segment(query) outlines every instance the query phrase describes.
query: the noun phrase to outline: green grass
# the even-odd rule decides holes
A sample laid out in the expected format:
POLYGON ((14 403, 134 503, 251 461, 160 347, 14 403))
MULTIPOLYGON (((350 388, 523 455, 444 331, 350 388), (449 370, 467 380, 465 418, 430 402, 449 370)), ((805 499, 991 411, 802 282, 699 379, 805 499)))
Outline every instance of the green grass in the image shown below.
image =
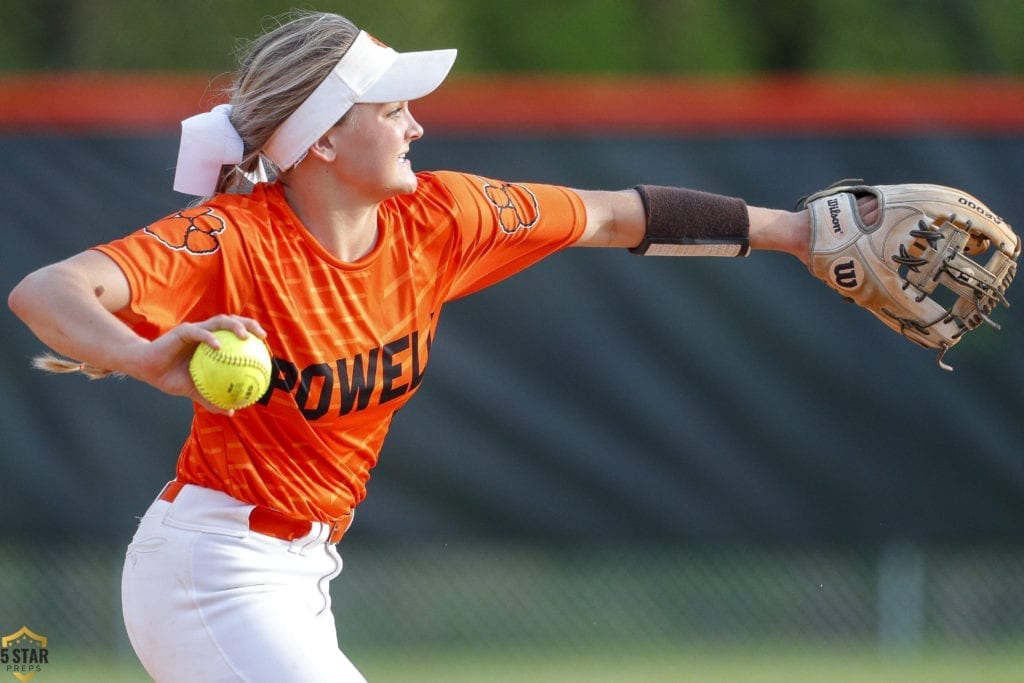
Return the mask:
MULTIPOLYGON (((821 648, 805 645, 780 647, 650 648, 625 647, 596 650, 583 649, 496 651, 478 648, 429 650, 370 650, 349 652, 371 683, 617 683, 1020 683, 1024 669, 1024 647, 993 649, 960 649, 938 648, 914 654, 883 654, 872 648, 835 647, 821 648)), ((32 680, 42 683, 131 683, 148 680, 140 668, 129 661, 114 665, 99 658, 83 655, 58 659, 32 680)))
POLYGON ((462 653, 399 653, 365 657, 359 664, 370 681, 385 683, 635 683, 826 683, 1020 683, 1024 669, 1024 651, 938 651, 914 655, 883 655, 876 652, 839 648, 815 651, 806 647, 798 650, 719 648, 706 651, 665 649, 582 652, 462 653))
MULTIPOLYGON (((149 681, 142 667, 133 661, 113 662, 108 658, 85 654, 65 655, 50 651, 50 664, 43 666, 41 671, 31 679, 32 683, 133 683, 149 681)), ((17 679, 0 665, 0 681, 16 683, 17 679)))

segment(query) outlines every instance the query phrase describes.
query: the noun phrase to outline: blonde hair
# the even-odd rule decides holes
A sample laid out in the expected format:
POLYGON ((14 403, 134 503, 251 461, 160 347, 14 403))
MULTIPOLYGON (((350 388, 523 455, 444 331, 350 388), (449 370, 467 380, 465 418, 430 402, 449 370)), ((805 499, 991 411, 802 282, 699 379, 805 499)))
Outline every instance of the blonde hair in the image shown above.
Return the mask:
POLYGON ((278 126, 284 122, 326 77, 343 56, 358 35, 359 29, 345 17, 336 14, 305 11, 295 11, 275 19, 276 27, 244 45, 240 51, 239 66, 230 91, 231 121, 244 143, 243 160, 236 166, 223 167, 217 192, 247 192, 251 190, 253 178, 265 176, 272 180, 279 172, 272 162, 261 154, 261 150, 278 126))
POLYGON ((89 364, 63 358, 48 352, 33 357, 32 366, 36 369, 55 374, 63 374, 80 372, 92 380, 101 379, 109 376, 124 377, 124 375, 89 364))

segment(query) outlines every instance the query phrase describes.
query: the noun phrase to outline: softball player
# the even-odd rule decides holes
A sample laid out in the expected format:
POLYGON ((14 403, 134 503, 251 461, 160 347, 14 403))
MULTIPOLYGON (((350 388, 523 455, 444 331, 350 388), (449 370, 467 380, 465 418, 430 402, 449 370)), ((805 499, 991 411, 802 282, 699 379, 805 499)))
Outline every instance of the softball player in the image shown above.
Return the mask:
POLYGON ((28 274, 10 295, 10 306, 46 345, 74 361, 43 361, 51 371, 118 372, 195 403, 195 415, 178 460, 175 479, 156 495, 125 555, 122 607, 130 640, 148 673, 157 681, 363 681, 338 646, 328 587, 343 565, 335 546, 350 524, 394 414, 420 386, 444 303, 488 286, 567 246, 619 247, 640 253, 744 255, 751 248, 782 250, 800 256, 807 251, 808 215, 746 206, 744 201, 677 188, 649 187, 607 192, 499 180, 453 172, 415 173, 411 163, 411 146, 423 133, 407 103, 435 90, 456 59, 454 49, 398 54, 336 14, 304 13, 292 16, 254 42, 240 64, 230 103, 184 121, 174 188, 205 198, 128 236, 28 274), (265 338, 275 358, 272 385, 256 406, 233 413, 211 406, 198 395, 186 368, 193 349, 219 329, 265 338))

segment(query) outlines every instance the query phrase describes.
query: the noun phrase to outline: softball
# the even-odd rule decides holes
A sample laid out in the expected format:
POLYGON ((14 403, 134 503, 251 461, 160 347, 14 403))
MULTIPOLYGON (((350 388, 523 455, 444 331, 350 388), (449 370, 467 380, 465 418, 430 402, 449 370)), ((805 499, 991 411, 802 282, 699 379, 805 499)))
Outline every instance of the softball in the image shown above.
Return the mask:
POLYGON ((243 340, 229 330, 220 330, 213 332, 222 346, 217 350, 205 343, 200 343, 193 354, 189 366, 191 376, 200 395, 211 403, 225 410, 240 409, 250 406, 262 397, 269 387, 271 376, 271 357, 266 344, 254 334, 243 340))

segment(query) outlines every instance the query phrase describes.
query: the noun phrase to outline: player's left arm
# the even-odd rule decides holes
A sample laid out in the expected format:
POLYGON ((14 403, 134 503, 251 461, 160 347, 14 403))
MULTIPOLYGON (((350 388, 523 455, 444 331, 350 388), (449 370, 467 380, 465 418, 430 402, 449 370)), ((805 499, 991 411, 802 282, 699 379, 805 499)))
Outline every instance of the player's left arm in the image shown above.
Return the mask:
MULTIPOLYGON (((634 189, 613 192, 575 190, 583 201, 587 214, 587 226, 573 246, 634 248, 643 241, 647 230, 647 215, 639 193, 634 189)), ((749 245, 752 250, 773 250, 791 254, 806 264, 809 256, 810 216, 807 210, 790 211, 745 205, 749 231, 749 245)), ((877 202, 872 198, 864 198, 861 207, 862 214, 870 216, 877 210, 877 202)))
MULTIPOLYGON (((633 189, 613 192, 599 191, 576 191, 583 201, 587 214, 587 224, 583 233, 573 246, 634 248, 644 240, 648 227, 648 219, 640 194, 633 189)), ((795 212, 751 206, 746 206, 746 216, 749 226, 749 241, 751 249, 774 250, 790 253, 805 261, 808 253, 808 239, 810 232, 809 214, 805 211, 795 212)), ((687 216, 679 216, 680 221, 686 221, 687 216)), ((695 219, 704 217, 694 215, 695 219)))
POLYGON ((586 211, 587 220, 585 229, 573 246, 590 247, 606 247, 633 248, 642 241, 645 230, 645 215, 640 196, 634 189, 617 191, 590 191, 574 190, 582 200, 586 211))

